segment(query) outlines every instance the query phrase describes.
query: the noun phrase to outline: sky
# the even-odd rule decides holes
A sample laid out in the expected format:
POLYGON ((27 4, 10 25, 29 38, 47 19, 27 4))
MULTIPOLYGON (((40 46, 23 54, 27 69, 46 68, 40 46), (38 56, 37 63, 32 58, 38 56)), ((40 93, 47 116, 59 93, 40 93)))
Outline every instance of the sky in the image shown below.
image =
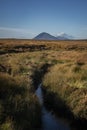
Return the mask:
POLYGON ((42 32, 46 32, 56 36, 62 33, 66 33, 69 35, 73 36, 74 38, 87 39, 87 0, 0 0, 0 38, 32 38, 42 32))

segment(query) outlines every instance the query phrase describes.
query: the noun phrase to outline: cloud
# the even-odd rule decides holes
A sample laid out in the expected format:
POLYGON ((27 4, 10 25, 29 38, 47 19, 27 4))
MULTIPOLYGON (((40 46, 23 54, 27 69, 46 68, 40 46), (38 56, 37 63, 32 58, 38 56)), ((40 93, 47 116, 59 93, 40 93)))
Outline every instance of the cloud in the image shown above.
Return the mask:
POLYGON ((67 33, 64 32, 61 32, 57 33, 57 36, 63 35, 67 33))
POLYGON ((34 34, 30 33, 29 30, 18 28, 10 28, 4 27, 0 27, 0 38, 33 38, 34 34))
POLYGON ((61 32, 57 33, 56 37, 57 35, 57 37, 61 37, 69 39, 75 39, 75 37, 64 32, 61 32))

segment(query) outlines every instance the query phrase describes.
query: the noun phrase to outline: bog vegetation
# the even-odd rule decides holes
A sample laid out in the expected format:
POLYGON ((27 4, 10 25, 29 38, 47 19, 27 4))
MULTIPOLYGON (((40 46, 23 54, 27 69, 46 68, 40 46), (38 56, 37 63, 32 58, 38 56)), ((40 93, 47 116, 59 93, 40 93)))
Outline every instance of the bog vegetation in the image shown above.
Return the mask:
POLYGON ((40 81, 41 79, 43 84, 44 97, 44 101, 48 108, 52 110, 59 116, 63 116, 71 120, 78 120, 81 124, 81 125, 85 124, 83 122, 87 121, 87 41, 46 41, 24 40, 8 39, 4 40, 0 40, 0 130, 33 130, 37 128, 38 130, 41 126, 41 107, 35 94, 35 88, 40 81), (44 71, 46 71, 46 72, 43 78, 44 71))

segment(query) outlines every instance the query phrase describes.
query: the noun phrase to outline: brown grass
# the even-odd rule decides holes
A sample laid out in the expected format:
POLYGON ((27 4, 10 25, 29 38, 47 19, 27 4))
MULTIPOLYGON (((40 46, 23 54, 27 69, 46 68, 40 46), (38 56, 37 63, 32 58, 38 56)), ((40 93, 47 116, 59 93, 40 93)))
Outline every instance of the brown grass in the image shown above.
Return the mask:
POLYGON ((11 39, 13 40, 9 39, 3 40, 5 39, 1 40, 0 41, 0 52, 1 54, 8 53, 12 53, 23 52, 35 50, 35 51, 38 50, 58 50, 56 51, 63 50, 67 50, 69 51, 74 50, 78 50, 82 51, 82 50, 86 51, 87 49, 87 42, 86 40, 80 41, 44 41, 36 40, 38 41, 34 40, 21 40, 11 39))
MULTIPOLYGON (((50 94, 51 96, 51 97, 49 98, 46 98, 45 100, 49 105, 50 101, 50 98, 51 98, 52 97, 51 104, 52 102, 51 106, 55 111, 55 108, 57 108, 59 109, 59 99, 63 104, 62 104, 60 109, 62 114, 65 111, 62 111, 64 105, 69 108, 69 112, 70 110, 75 119, 79 119, 83 120, 83 119, 87 120, 87 65, 86 63, 82 64, 78 64, 73 62, 68 62, 70 63, 63 63, 59 65, 59 64, 56 65, 50 68, 50 70, 45 76, 43 82, 43 90, 44 88, 47 94, 47 97, 49 97, 50 94), (53 97, 52 95, 53 93, 53 97), (55 99, 54 97, 55 95, 55 99)), ((56 113, 58 113, 58 110, 56 109, 56 113)), ((66 107, 65 110, 67 113, 66 107)), ((68 116, 69 116, 68 112, 67 115, 68 116)))
MULTIPOLYGON (((34 86, 32 86, 34 81, 32 78, 36 79, 40 77, 40 73, 42 77, 43 69, 41 70, 42 65, 49 64, 49 66, 53 66, 52 68, 48 67, 48 73, 44 78, 43 82, 45 91, 47 92, 47 98, 45 97, 49 106, 54 107, 56 112, 59 110, 66 113, 67 106, 73 114, 75 118, 81 118, 87 119, 87 88, 87 42, 86 40, 80 41, 47 41, 25 40, 9 39, 3 40, 5 39, 1 40, 0 41, 0 72, 4 74, 0 76, 4 78, 2 78, 2 80, 0 86, 0 88, 2 83, 2 89, 5 85, 5 89, 1 90, 6 91, 6 85, 5 83, 8 82, 8 86, 13 83, 14 84, 16 83, 16 86, 11 89, 14 89, 18 86, 25 86, 25 88, 29 90, 29 93, 27 93, 31 96, 27 98, 31 99, 29 101, 34 103, 33 105, 38 104, 36 100, 34 102, 35 96, 33 92, 34 92, 34 86), (39 68, 40 70, 42 72, 39 72, 39 68), (7 79, 5 78, 8 77, 7 79)), ((7 126, 9 130, 12 128, 12 130, 13 130, 14 122, 13 120, 8 118, 4 119, 4 123, 0 124, 0 127, 4 130, 7 126)), ((30 109, 30 113, 33 113, 33 110, 37 112, 41 108, 37 105, 38 107, 34 109, 30 109)), ((19 96, 17 96, 14 100, 19 102, 23 101, 21 100, 19 100, 19 96)), ((0 101, 0 110, 2 114, 3 107, 0 101)), ((24 108, 27 103, 25 99, 23 100, 24 103, 24 108)), ((8 94, 11 95, 12 90, 10 92, 8 88, 8 93, 8 94)), ((22 127, 26 128, 25 125, 27 126, 27 121, 24 126, 24 123, 22 127)), ((21 106, 18 106, 19 112, 20 113, 21 106)), ((16 121, 21 125, 22 121, 20 122, 16 121)), ((37 114, 35 117, 38 118, 37 114)), ((32 108, 32 103, 30 104, 32 108)), ((26 116, 27 117, 26 113, 24 113, 26 116)), ((32 126, 34 125, 31 122, 32 126)), ((31 128, 31 126, 28 126, 29 127, 31 128)), ((17 125, 20 127, 18 124, 17 125)))

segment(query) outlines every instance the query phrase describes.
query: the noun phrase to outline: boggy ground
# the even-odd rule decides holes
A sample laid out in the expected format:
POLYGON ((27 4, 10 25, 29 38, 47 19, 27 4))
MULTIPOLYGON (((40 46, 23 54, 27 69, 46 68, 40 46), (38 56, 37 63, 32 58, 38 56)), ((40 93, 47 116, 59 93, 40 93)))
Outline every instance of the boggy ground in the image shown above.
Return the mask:
POLYGON ((0 42, 0 130, 26 130, 31 129, 29 130, 39 129, 41 126, 41 106, 40 106, 37 98, 34 93, 35 91, 35 87, 41 82, 43 83, 43 87, 45 98, 45 104, 59 116, 62 116, 69 119, 73 122, 74 126, 80 126, 76 124, 81 124, 81 127, 85 125, 85 121, 87 121, 87 41, 42 41, 28 40, 6 39, 2 39, 0 42))

